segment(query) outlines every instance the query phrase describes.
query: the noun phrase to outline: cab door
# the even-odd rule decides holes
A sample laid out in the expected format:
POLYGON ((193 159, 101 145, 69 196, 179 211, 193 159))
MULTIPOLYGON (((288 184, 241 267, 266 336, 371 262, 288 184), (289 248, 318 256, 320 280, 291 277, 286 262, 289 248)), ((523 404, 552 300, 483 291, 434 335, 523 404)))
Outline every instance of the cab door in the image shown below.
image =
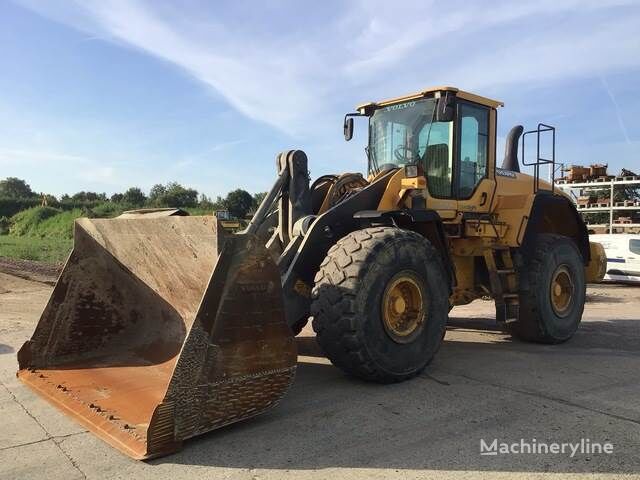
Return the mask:
POLYGON ((495 144, 496 110, 488 107, 459 99, 457 105, 455 156, 454 181, 457 203, 457 211, 464 213, 486 213, 490 211, 496 184, 495 179, 495 144))
POLYGON ((457 207, 456 190, 454 182, 455 156, 454 148, 455 138, 454 120, 449 121, 437 121, 425 124, 418 134, 418 154, 423 161, 427 186, 425 196, 427 208, 436 210, 442 219, 446 221, 455 219, 457 215, 457 207))

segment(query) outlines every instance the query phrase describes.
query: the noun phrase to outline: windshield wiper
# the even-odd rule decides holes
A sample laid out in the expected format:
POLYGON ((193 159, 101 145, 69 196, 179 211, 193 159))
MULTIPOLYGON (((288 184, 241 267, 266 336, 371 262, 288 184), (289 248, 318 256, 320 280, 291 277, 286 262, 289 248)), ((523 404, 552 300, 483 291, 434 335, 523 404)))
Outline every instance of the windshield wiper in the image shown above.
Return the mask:
POLYGON ((365 150, 368 160, 370 173, 372 171, 375 176, 379 173, 378 163, 375 157, 375 149, 372 150, 369 146, 365 146, 365 150))
POLYGON ((436 110, 437 106, 435 104, 433 107, 431 118, 429 125, 429 129, 428 129, 426 142, 425 147, 425 151, 424 156, 426 162, 427 149, 428 150, 429 145, 430 135, 435 118, 436 114, 436 110))

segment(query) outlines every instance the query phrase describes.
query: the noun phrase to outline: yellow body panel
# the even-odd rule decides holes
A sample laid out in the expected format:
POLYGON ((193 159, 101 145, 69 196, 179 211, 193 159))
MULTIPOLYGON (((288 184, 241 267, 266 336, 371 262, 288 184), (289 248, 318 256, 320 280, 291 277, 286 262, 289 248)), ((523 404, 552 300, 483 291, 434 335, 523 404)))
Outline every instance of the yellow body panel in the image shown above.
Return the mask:
MULTIPOLYGON (((404 168, 400 168, 392 177, 377 207, 381 212, 413 207, 412 197, 416 196, 424 198, 425 207, 438 213, 447 232, 450 252, 456 274, 457 283, 450 300, 452 305, 468 303, 479 296, 491 294, 485 285, 479 285, 475 269, 484 262, 489 262, 494 252, 505 247, 518 248, 522 244, 536 196, 535 179, 532 175, 497 168, 496 154, 497 110, 504 103, 448 86, 439 86, 382 101, 362 104, 356 108, 363 114, 369 115, 377 108, 414 100, 429 96, 440 97, 450 92, 458 98, 489 107, 489 122, 486 177, 479 182, 469 198, 465 199, 432 197, 426 177, 405 178, 404 168), (481 257, 482 261, 478 262, 476 257, 481 257)), ((587 278, 596 280, 600 274, 602 259, 599 249, 591 245, 592 260, 587 269, 587 278)), ((552 190, 552 185, 540 178, 537 186, 539 191, 552 190)), ((510 287, 516 288, 516 276, 510 274, 506 280, 510 287)), ((567 196, 563 191, 555 190, 556 195, 567 196)), ((507 248, 507 262, 511 264, 510 254, 507 248)))
POLYGON ((399 169, 391 178, 381 199, 377 208, 380 211, 389 211, 398 209, 399 201, 399 194, 402 189, 402 182, 405 177, 403 169, 399 169))
MULTIPOLYGON (((377 208, 380 212, 412 207, 409 193, 414 191, 425 198, 426 208, 437 211, 445 225, 454 229, 458 225, 461 236, 449 235, 451 256, 456 274, 457 284, 454 289, 450 301, 452 305, 466 304, 475 299, 490 292, 480 289, 475 282, 475 257, 484 257, 485 253, 493 247, 502 245, 517 248, 521 246, 535 198, 534 187, 534 177, 525 173, 505 172, 499 169, 495 175, 480 182, 471 198, 463 200, 434 198, 429 193, 427 182, 424 177, 406 178, 402 167, 392 176, 377 208), (468 218, 464 216, 479 214, 486 214, 487 218, 468 218)), ((596 244, 591 243, 592 260, 587 269, 587 277, 590 282, 599 281, 602 259, 596 244)), ((551 185, 547 182, 540 180, 540 189, 551 190, 551 185)), ((492 168, 495 160, 491 154, 490 164, 492 168)))

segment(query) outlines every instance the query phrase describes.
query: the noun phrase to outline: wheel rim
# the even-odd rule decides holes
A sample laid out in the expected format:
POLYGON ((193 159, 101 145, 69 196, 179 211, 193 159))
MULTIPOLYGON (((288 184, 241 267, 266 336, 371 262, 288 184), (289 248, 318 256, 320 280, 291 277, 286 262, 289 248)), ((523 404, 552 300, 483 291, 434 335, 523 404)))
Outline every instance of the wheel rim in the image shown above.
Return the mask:
POLYGON ((420 281, 412 272, 404 271, 395 275, 388 284, 383 294, 382 305, 383 324, 388 335, 397 343, 409 343, 418 336, 423 329, 426 310, 420 281))
POLYGON ((573 302, 575 289, 569 269, 566 265, 560 265, 555 271, 552 277, 549 294, 550 294, 551 305, 555 313, 560 317, 565 317, 569 314, 573 302))

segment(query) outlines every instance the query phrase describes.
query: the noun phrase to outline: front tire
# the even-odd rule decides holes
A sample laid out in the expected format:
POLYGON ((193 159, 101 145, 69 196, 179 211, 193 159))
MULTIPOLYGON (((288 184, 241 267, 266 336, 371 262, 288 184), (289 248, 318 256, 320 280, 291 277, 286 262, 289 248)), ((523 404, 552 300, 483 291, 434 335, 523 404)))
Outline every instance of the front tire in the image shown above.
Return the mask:
POLYGON ((316 276, 312 297, 313 326, 319 344, 332 363, 347 373, 366 380, 387 383, 402 381, 417 375, 427 366, 440 346, 446 326, 449 304, 449 284, 440 255, 427 239, 416 233, 391 227, 373 227, 353 232, 340 240, 330 249, 316 276))
POLYGON ((555 344, 565 342, 573 336, 581 321, 586 295, 585 269, 582 257, 574 242, 570 238, 554 234, 539 234, 536 240, 534 251, 524 257, 524 264, 520 271, 520 283, 524 288, 519 294, 520 304, 518 321, 507 324, 510 333, 524 340, 539 343, 555 344))

